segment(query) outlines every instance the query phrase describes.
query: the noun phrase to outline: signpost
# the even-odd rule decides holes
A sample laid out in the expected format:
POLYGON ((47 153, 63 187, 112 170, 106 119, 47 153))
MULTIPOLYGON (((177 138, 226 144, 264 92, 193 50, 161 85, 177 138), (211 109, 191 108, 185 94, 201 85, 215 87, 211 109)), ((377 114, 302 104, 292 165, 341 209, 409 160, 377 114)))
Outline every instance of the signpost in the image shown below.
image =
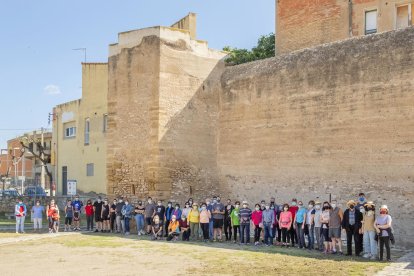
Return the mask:
POLYGON ((77 193, 77 181, 75 180, 68 180, 67 183, 67 195, 75 196, 77 193))

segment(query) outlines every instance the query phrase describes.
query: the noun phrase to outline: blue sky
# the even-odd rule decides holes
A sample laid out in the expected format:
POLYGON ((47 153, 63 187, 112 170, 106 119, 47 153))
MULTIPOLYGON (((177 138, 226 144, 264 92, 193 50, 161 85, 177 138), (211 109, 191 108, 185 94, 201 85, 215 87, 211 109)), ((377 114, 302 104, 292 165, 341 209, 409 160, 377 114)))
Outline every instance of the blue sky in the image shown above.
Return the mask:
POLYGON ((0 148, 6 148, 6 141, 28 131, 42 127, 51 128, 48 124, 48 114, 55 105, 76 99, 81 97, 81 63, 83 59, 83 52, 71 50, 77 48, 87 48, 87 62, 106 62, 108 45, 116 41, 118 32, 158 25, 169 26, 189 12, 198 13, 198 39, 208 40, 210 48, 220 49, 227 45, 240 48, 252 48, 260 35, 274 32, 275 0, 248 1, 244 0, 209 0, 205 1, 187 0, 134 0, 115 1, 99 0, 73 0, 69 1, 43 0, 41 1, 3 1, 0 10, 0 59, 3 63, 0 67, 0 148))

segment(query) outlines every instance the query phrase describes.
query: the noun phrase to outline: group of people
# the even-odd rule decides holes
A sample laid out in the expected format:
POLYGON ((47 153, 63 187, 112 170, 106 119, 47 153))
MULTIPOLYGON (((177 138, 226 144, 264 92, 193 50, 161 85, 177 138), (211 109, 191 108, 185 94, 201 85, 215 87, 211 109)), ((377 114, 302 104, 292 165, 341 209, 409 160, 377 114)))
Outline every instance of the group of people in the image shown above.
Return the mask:
MULTIPOLYGON (((250 244, 252 231, 255 246, 263 245, 268 246, 275 245, 312 250, 319 250, 326 254, 343 254, 341 236, 343 228, 346 233, 347 247, 346 255, 352 255, 352 241, 354 241, 355 255, 366 258, 383 260, 384 246, 386 250, 386 259, 390 262, 390 242, 394 242, 392 227, 392 221, 387 205, 381 205, 378 216, 375 211, 375 203, 366 200, 365 195, 361 192, 357 202, 353 200, 348 201, 346 210, 342 210, 335 200, 322 202, 310 200, 306 206, 300 201, 294 199, 289 203, 278 205, 273 197, 267 202, 263 200, 251 209, 248 201, 237 201, 233 203, 229 198, 224 205, 218 195, 199 204, 190 199, 181 207, 179 203, 168 202, 166 207, 160 199, 155 203, 150 197, 145 204, 140 200, 134 207, 127 199, 120 197, 111 203, 105 198, 98 197, 96 201, 87 200, 85 207, 77 195, 74 200, 68 200, 64 210, 65 216, 64 231, 80 231, 80 224, 81 212, 85 212, 87 224, 86 231, 121 233, 130 235, 130 222, 134 217, 138 236, 148 235, 154 240, 164 239, 177 241, 181 235, 182 241, 232 241, 243 245, 250 244), (379 257, 376 251, 379 243, 379 257), (94 221, 96 226, 94 231, 94 221)), ((38 203, 31 209, 35 232, 41 229, 42 212, 46 213, 48 220, 50 233, 59 232, 59 209, 53 199, 45 208, 38 203)), ((16 206, 16 232, 23 231, 22 220, 26 212, 26 207, 20 200, 16 206)))

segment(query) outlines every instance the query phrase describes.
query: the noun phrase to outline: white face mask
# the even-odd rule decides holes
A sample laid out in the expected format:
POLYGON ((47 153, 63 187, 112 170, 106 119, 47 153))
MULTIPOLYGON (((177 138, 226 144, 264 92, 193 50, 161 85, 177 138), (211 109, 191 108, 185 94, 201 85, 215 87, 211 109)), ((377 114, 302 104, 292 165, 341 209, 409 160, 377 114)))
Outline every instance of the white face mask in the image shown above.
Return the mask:
POLYGON ((36 203, 37 206, 41 205, 39 204, 41 203, 36 203))
POLYGON ((313 205, 310 204, 308 205, 309 209, 313 208, 313 205))
POLYGON ((284 211, 288 211, 288 208, 286 207, 285 206, 284 211))
POLYGON ((101 201, 101 199, 98 199, 97 202, 100 203, 101 201))
POLYGON ((235 204, 235 208, 239 208, 241 206, 237 204, 236 206, 235 204))
POLYGON ((266 210, 269 210, 270 208, 270 206, 265 206, 266 210))
POLYGON ((244 203, 243 208, 247 208, 247 204, 246 206, 244 203))
POLYGON ((334 203, 330 205, 333 207, 331 208, 335 209, 336 208, 336 204, 334 203))
POLYGON ((168 207, 171 207, 173 205, 169 204, 168 203, 168 207))
POLYGON ((320 205, 316 205, 315 208, 316 210, 320 210, 321 208, 321 206, 320 205))
POLYGON ((19 200, 19 204, 22 204, 21 200, 20 202, 19 200))
POLYGON ((259 209, 260 211, 260 207, 259 207, 254 208, 258 211, 259 209))

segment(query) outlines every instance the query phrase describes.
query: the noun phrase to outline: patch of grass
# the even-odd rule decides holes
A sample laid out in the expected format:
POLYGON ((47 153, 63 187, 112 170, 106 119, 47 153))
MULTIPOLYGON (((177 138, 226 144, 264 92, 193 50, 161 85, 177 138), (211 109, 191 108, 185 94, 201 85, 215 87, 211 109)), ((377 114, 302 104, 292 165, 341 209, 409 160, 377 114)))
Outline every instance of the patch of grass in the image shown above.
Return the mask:
POLYGON ((78 247, 93 247, 104 248, 109 247, 111 248, 124 246, 124 243, 119 241, 114 240, 114 237, 106 236, 66 236, 68 237, 63 237, 55 239, 54 240, 55 242, 65 246, 73 248, 78 247))

